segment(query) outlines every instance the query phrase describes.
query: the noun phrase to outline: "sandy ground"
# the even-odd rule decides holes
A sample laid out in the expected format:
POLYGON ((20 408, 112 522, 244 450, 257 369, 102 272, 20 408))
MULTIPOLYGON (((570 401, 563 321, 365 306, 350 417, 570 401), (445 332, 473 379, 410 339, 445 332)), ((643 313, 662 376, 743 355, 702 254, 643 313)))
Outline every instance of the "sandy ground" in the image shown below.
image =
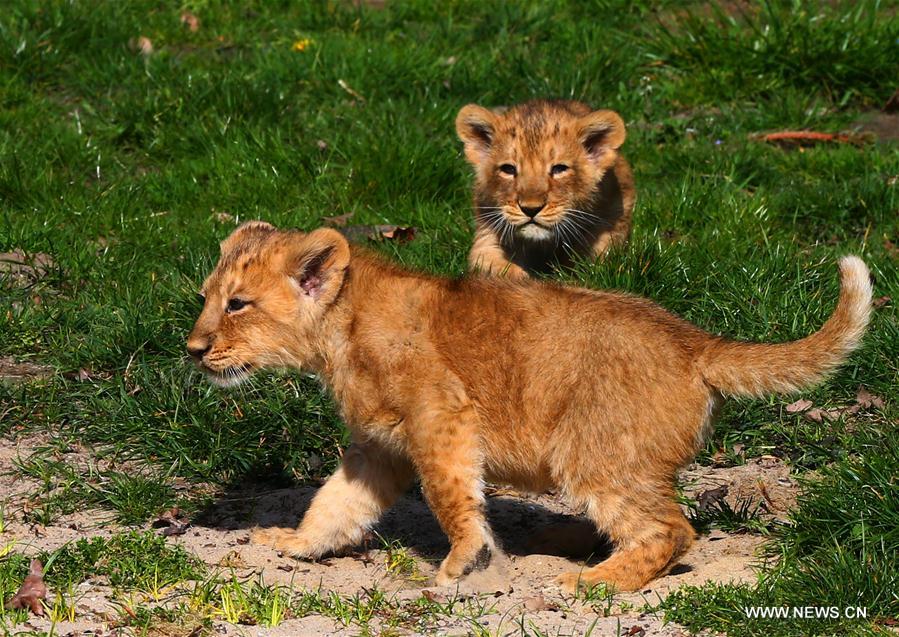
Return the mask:
MULTIPOLYGON (((194 516, 186 533, 169 539, 188 548, 207 564, 228 569, 247 577, 262 573, 265 581, 350 595, 363 594, 374 585, 401 600, 418 599, 424 590, 438 601, 480 592, 480 602, 492 610, 478 621, 497 634, 519 634, 521 625, 554 635, 581 635, 593 627, 593 635, 639 634, 672 636, 686 634, 681 628, 639 611, 647 602, 654 603, 678 586, 705 582, 752 581, 761 536, 714 531, 701 537, 675 570, 638 593, 617 595, 611 607, 580 602, 562 595, 552 581, 558 574, 594 563, 606 555, 609 547, 580 516, 552 494, 529 495, 498 488, 489 489, 489 519, 508 558, 478 580, 465 582, 458 591, 432 586, 432 577, 449 544, 417 490, 410 492, 387 514, 375 530, 380 537, 401 542, 414 554, 419 577, 403 578, 387 573, 382 541, 376 537, 353 553, 315 563, 296 561, 269 548, 248 543, 249 530, 255 526, 291 526, 296 524, 315 492, 315 487, 269 490, 251 487, 220 494, 210 507, 194 516)), ((761 503, 768 516, 780 518, 794 505, 798 488, 787 467, 777 458, 763 456, 736 467, 718 468, 691 465, 680 476, 686 494, 692 497, 727 484, 727 500, 733 505, 745 498, 761 503)), ((11 471, 0 476, 0 499, 6 511, 6 527, 0 538, 4 545, 15 540, 25 552, 55 548, 80 537, 110 534, 118 530, 105 512, 82 511, 63 517, 48 527, 23 524, 22 503, 35 486, 11 471)), ((105 635, 109 619, 119 616, 108 589, 100 582, 86 582, 77 590, 79 622, 57 626, 57 635, 105 635)), ((273 629, 217 623, 215 632, 226 635, 357 635, 359 626, 345 626, 323 616, 290 619, 273 629)), ((0 468, 11 469, 15 457, 25 457, 47 440, 30 438, 16 441, 0 440, 0 468)), ((429 626, 435 634, 467 634, 471 628, 465 619, 449 616, 429 626)), ((72 465, 83 465, 91 456, 89 450, 74 449, 60 457, 72 465)), ((48 629, 46 620, 35 618, 19 628, 48 629)))

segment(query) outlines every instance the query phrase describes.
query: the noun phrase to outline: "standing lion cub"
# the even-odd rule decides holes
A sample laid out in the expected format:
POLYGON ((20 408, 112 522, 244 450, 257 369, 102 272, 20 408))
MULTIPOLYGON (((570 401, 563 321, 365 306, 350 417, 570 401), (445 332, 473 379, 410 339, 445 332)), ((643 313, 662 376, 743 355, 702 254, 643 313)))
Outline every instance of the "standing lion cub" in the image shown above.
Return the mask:
POLYGON ((854 256, 840 260, 841 292, 835 311, 819 331, 799 341, 781 344, 744 343, 714 336, 674 316, 650 301, 624 294, 563 287, 532 280, 516 282, 490 276, 451 281, 404 270, 355 247, 334 230, 280 231, 260 221, 243 225, 222 243, 219 263, 202 287, 206 303, 189 337, 187 349, 213 382, 230 387, 257 369, 288 366, 317 373, 332 392, 354 441, 338 470, 318 492, 298 528, 259 530, 253 538, 298 556, 314 558, 359 542, 363 534, 418 476, 427 501, 452 545, 435 578, 445 585, 490 563, 496 547, 485 515, 484 480, 533 491, 557 489, 579 506, 616 545, 611 557, 594 567, 560 576, 563 588, 605 582, 620 590, 635 590, 667 571, 693 542, 694 532, 674 498, 675 470, 692 459, 725 396, 760 396, 773 392, 792 392, 816 382, 840 365, 859 343, 870 315, 872 290, 866 265, 854 256))
POLYGON ((475 169, 474 197, 476 232, 468 263, 472 268, 517 278, 548 270, 554 263, 569 264, 573 256, 600 257, 614 244, 625 242, 629 234, 635 195, 630 166, 618 152, 626 137, 625 124, 617 113, 607 110, 593 111, 581 102, 536 100, 502 110, 491 110, 472 104, 462 107, 456 119, 457 134, 464 144, 465 156, 475 169))

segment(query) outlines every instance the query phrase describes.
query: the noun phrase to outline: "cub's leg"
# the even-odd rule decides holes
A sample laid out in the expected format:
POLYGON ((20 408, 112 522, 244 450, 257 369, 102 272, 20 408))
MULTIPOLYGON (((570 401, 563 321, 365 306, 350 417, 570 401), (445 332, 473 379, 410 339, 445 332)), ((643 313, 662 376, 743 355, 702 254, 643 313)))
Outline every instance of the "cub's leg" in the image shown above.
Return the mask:
POLYGON ((477 414, 470 405, 454 406, 452 400, 442 401, 438 398, 422 415, 410 430, 410 454, 420 476, 423 492, 430 507, 450 541, 451 549, 439 568, 436 578, 437 585, 448 585, 472 571, 487 568, 496 550, 494 541, 486 520, 482 478, 477 414))
POLYGON ((359 543, 365 532, 380 516, 410 485, 414 476, 411 465, 375 443, 352 444, 345 454, 341 465, 315 496, 298 529, 260 529, 252 534, 253 542, 271 545, 296 557, 316 558, 339 549, 359 543))
POLYGON ((602 221, 605 227, 597 236, 592 247, 593 257, 602 257, 614 246, 626 244, 631 230, 632 214, 636 197, 633 177, 629 164, 623 157, 619 156, 613 170, 607 173, 602 182, 600 189, 601 195, 605 201, 605 214, 602 221))
POLYGON ((477 232, 469 256, 469 266, 473 270, 495 275, 501 275, 510 278, 527 278, 528 274, 524 269, 510 261, 494 233, 487 228, 479 228, 477 232))
POLYGON ((608 534, 615 545, 615 550, 609 558, 594 567, 561 575, 557 581, 564 589, 572 593, 579 585, 590 586, 603 582, 620 591, 632 591, 640 589, 653 579, 668 572, 693 541, 696 533, 671 497, 646 498, 647 492, 638 494, 609 494, 589 500, 587 512, 600 530, 608 534))

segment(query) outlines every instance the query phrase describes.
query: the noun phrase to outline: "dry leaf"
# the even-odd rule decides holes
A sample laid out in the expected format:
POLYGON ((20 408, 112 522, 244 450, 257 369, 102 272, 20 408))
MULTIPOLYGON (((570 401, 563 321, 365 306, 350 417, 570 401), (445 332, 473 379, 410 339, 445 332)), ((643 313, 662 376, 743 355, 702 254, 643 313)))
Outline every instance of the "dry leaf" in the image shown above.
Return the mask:
MULTIPOLYGON (((815 408, 807 411, 802 415, 808 420, 818 423, 834 421, 842 417, 856 414, 863 409, 868 409, 873 408, 882 409, 885 405, 884 400, 880 397, 871 393, 862 386, 860 386, 857 392, 855 404, 847 407, 839 407, 827 409, 815 408)), ((794 411, 790 408, 804 401, 798 401, 787 407, 787 411, 794 411)), ((805 401, 810 407, 811 401, 805 401)), ((802 411, 802 409, 794 409, 797 411, 802 411)))
POLYGON ((345 227, 354 214, 353 212, 349 212, 341 215, 326 217, 323 219, 324 225, 335 228, 341 227, 345 227))
POLYGON ((144 36, 140 36, 136 42, 136 47, 137 51, 146 57, 151 55, 154 52, 154 48, 152 42, 148 37, 144 36))
POLYGON ((805 413, 804 417, 809 420, 817 423, 821 423, 825 421, 834 421, 844 416, 854 414, 859 411, 860 406, 856 404, 850 407, 826 409, 815 408, 805 413))
POLYGON ((856 399, 857 405, 864 409, 869 409, 873 407, 879 409, 883 409, 885 406, 885 401, 880 397, 874 394, 870 393, 867 389, 862 386, 860 386, 857 392, 856 399))
POLYGON ((180 19, 181 23, 187 26, 190 31, 195 33, 199 30, 200 26, 200 21, 198 17, 192 13, 187 11, 181 13, 180 19))
POLYGON ((873 300, 873 308, 880 308, 890 304, 891 302, 891 297, 887 296, 882 296, 873 300))
POLYGON ((553 611, 558 610, 558 606, 551 602, 547 602, 542 594, 538 594, 525 600, 524 607, 529 611, 533 612, 548 611, 546 610, 553 611))
POLYGON ((638 625, 634 625, 627 630, 623 633, 626 637, 642 637, 646 634, 646 630, 642 627, 638 625))
POLYGON ((178 506, 174 506, 160 514, 160 518, 172 520, 176 520, 180 519, 184 517, 183 513, 178 506))
POLYGON ((403 242, 414 240, 415 235, 415 227, 386 226, 376 226, 381 236, 386 239, 393 239, 403 242))
POLYGON ((806 412, 804 415, 805 418, 813 422, 820 423, 826 420, 833 420, 836 418, 827 411, 819 408, 815 408, 806 412))
POLYGON ((416 230, 414 227, 407 227, 392 225, 360 225, 356 226, 346 226, 339 231, 350 241, 355 241, 359 242, 367 240, 376 241, 391 240, 395 240, 399 242, 406 242, 414 239, 416 230))
POLYGON ((180 508, 176 506, 163 512, 159 516, 151 525, 151 528, 162 529, 161 534, 164 537, 176 536, 185 534, 187 530, 191 526, 189 522, 181 522, 184 516, 180 508))
POLYGON ((184 535, 190 527, 192 525, 188 522, 183 523, 174 523, 168 526, 162 530, 161 535, 164 537, 168 537, 184 535))
POLYGON ((697 497, 697 511, 706 511, 713 505, 723 500, 728 493, 729 489, 727 484, 720 485, 721 486, 701 492, 697 497))
POLYGON ((809 409, 813 406, 813 402, 807 399, 800 399, 788 405, 785 409, 789 413, 794 413, 801 412, 805 411, 809 409))
POLYGON ((21 586, 15 595, 4 605, 8 609, 28 609, 36 615, 44 615, 44 611, 43 606, 40 600, 45 599, 47 594, 47 587, 43 580, 43 566, 40 561, 35 559, 31 561, 29 573, 24 580, 21 586))

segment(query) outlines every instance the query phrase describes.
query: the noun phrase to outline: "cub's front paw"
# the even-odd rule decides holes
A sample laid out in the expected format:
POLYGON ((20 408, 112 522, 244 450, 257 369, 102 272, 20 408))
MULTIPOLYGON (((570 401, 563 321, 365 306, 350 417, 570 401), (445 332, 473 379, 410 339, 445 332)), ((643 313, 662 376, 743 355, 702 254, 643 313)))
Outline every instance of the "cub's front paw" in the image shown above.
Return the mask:
POLYGON ((264 544, 284 552, 294 557, 308 557, 309 549, 308 544, 301 539, 297 531, 293 529, 273 528, 255 529, 251 534, 251 542, 258 544, 264 544))
POLYGON ((497 548, 489 549, 485 546, 468 565, 460 571, 446 564, 439 570, 435 578, 435 585, 457 587, 459 591, 468 594, 477 594, 503 592, 511 592, 511 564, 505 554, 497 548))
POLYGON ((442 567, 437 573, 434 581, 437 586, 455 586, 459 579, 460 575, 455 575, 447 573, 442 567))
POLYGON ((555 580, 556 585, 560 587, 564 594, 576 594, 579 587, 585 587, 588 585, 581 578, 581 572, 568 572, 558 576, 555 580))
POLYGON ((588 589, 592 587, 602 585, 610 592, 623 592, 639 590, 645 582, 628 575, 621 575, 601 565, 595 567, 576 572, 568 572, 557 577, 555 581, 562 591, 569 594, 576 594, 579 589, 588 589))

